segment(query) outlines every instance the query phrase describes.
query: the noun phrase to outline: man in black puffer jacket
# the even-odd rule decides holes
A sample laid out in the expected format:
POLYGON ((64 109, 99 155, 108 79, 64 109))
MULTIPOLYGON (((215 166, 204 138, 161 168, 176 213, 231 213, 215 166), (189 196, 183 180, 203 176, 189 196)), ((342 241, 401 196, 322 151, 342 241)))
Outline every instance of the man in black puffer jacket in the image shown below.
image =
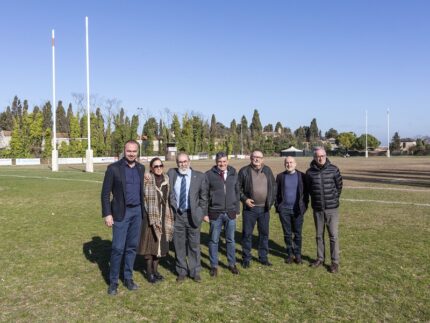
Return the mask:
POLYGON ((324 148, 318 147, 314 150, 314 159, 311 163, 309 168, 306 173, 308 185, 307 186, 310 194, 316 230, 317 254, 317 260, 311 264, 315 268, 324 264, 325 253, 324 232, 325 225, 328 231, 330 242, 330 250, 331 260, 330 273, 336 273, 339 269, 339 249, 338 232, 339 214, 338 210, 340 197, 342 189, 342 178, 339 169, 328 160, 324 148))

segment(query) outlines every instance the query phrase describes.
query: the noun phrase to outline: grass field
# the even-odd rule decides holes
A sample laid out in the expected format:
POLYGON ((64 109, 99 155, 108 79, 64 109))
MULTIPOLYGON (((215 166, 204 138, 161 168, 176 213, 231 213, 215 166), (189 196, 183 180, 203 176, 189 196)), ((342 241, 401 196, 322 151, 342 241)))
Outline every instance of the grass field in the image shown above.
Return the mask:
MULTIPOLYGON (((163 261, 160 272, 167 278, 164 282, 152 286, 143 277, 143 261, 139 258, 136 263, 135 280, 141 287, 137 292, 129 292, 121 285, 117 297, 108 297, 106 280, 112 233, 102 223, 100 207, 100 189, 106 165, 96 167, 96 172, 91 174, 84 173, 81 166, 61 166, 59 173, 52 173, 47 167, 0 167, 0 321, 208 321, 263 321, 270 322, 293 321, 430 321, 430 158, 399 157, 391 159, 377 157, 366 160, 362 158, 333 158, 333 162, 340 167, 344 180, 344 189, 341 201, 340 235, 341 261, 339 274, 329 274, 325 268, 312 269, 308 265, 316 255, 314 227, 311 210, 306 213, 303 234, 303 247, 304 265, 286 265, 282 232, 278 216, 272 212, 270 231, 270 257, 273 267, 262 267, 254 260, 250 269, 242 270, 239 276, 233 276, 226 268, 225 244, 221 244, 220 273, 216 279, 209 277, 208 240, 208 224, 202 225, 202 283, 198 284, 190 280, 178 285, 173 270, 173 253, 163 261)), ((283 169, 282 158, 266 159, 276 174, 283 169)), ((212 162, 193 162, 192 166, 199 170, 208 170, 212 162)), ((298 169, 305 170, 310 162, 309 158, 298 158, 298 169)), ((237 233, 237 257, 240 261, 240 242, 241 220, 239 219, 237 233)), ((249 161, 232 161, 231 165, 239 168, 249 161)))

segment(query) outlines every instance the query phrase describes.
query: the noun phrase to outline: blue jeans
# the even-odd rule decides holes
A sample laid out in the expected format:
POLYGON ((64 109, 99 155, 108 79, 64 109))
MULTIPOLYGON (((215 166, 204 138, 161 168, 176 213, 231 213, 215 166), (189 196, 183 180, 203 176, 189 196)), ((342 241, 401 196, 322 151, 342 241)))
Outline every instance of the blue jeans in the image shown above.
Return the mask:
POLYGON ((133 273, 133 268, 136 255, 136 251, 140 236, 142 219, 141 208, 139 205, 138 207, 126 208, 124 219, 121 221, 114 221, 112 232, 113 236, 112 241, 112 249, 110 261, 110 283, 118 283, 121 263, 124 254, 124 279, 132 279, 133 273))
POLYGON ((269 212, 265 211, 265 207, 254 207, 250 209, 244 209, 243 214, 243 220, 242 243, 242 255, 243 261, 250 261, 251 259, 252 240, 253 232, 256 222, 258 227, 259 239, 258 251, 259 261, 263 262, 267 261, 268 255, 269 222, 270 218, 269 212))
POLYGON ((224 224, 225 231, 228 266, 234 266, 236 262, 235 255, 235 239, 236 219, 230 219, 226 213, 224 213, 219 215, 217 219, 210 221, 210 230, 209 253, 210 263, 212 268, 218 267, 218 246, 222 227, 224 224))
POLYGON ((286 246, 287 257, 290 258, 294 253, 294 256, 301 256, 302 234, 302 228, 304 220, 304 215, 300 214, 300 212, 295 212, 294 210, 281 207, 279 215, 283 230, 284 234, 284 239, 286 246))

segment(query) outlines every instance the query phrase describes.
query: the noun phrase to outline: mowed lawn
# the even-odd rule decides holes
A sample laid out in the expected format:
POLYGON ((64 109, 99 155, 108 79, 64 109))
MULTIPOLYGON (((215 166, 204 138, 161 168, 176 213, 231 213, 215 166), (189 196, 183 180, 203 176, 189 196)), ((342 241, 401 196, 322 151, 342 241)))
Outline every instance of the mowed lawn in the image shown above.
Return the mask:
MULTIPOLYGON (((341 256, 340 273, 333 275, 324 268, 313 269, 308 266, 316 254, 314 226, 311 209, 306 213, 303 236, 303 265, 286 265, 283 237, 278 215, 272 211, 270 230, 270 259, 274 266, 267 268, 253 261, 250 269, 240 271, 240 276, 233 276, 226 268, 225 243, 221 244, 219 276, 215 279, 210 277, 207 245, 209 224, 202 224, 202 283, 189 280, 182 284, 176 284, 173 264, 174 254, 163 260, 160 272, 167 278, 164 282, 154 285, 147 283, 143 275, 144 264, 141 258, 137 259, 134 277, 140 287, 138 291, 130 292, 121 285, 117 297, 108 297, 106 280, 111 241, 111 231, 103 225, 100 208, 100 189, 106 165, 97 165, 95 173, 89 174, 82 172, 83 166, 60 166, 60 172, 52 173, 46 166, 32 167, 0 167, 0 321, 181 321, 264 321, 268 322, 293 321, 430 321, 430 158, 376 157, 367 159, 361 158, 334 158, 333 162, 339 166, 344 177, 344 184, 340 212, 340 236, 341 256)), ((273 168, 275 174, 283 170, 282 158, 271 158, 265 162, 273 168)), ((240 260, 241 219, 239 218, 237 232, 237 259, 240 260)), ((207 170, 213 163, 207 162, 191 162, 196 169, 207 170)), ((310 158, 298 158, 298 169, 305 170, 309 164, 310 158)), ((231 164, 238 168, 249 162, 232 160, 231 164)))

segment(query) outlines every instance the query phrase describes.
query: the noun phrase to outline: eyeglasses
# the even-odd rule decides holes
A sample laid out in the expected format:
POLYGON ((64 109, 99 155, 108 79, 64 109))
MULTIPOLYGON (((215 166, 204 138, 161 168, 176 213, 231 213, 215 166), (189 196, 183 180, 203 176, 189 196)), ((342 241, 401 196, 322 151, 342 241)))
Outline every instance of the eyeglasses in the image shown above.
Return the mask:
POLYGON ((253 159, 263 159, 263 156, 252 156, 253 159))
POLYGON ((183 161, 178 161, 178 164, 184 164, 188 163, 188 160, 181 160, 183 161))
POLYGON ((159 168, 163 168, 165 166, 162 164, 160 165, 154 165, 153 168, 155 169, 159 168))

